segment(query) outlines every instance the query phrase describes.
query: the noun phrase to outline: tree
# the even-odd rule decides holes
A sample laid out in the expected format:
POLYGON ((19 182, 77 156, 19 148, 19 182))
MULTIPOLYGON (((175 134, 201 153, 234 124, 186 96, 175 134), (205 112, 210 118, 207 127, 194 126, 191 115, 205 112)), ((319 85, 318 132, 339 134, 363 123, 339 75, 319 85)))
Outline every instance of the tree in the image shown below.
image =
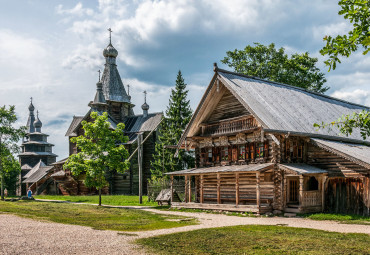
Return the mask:
POLYGON ((168 106, 165 115, 164 119, 161 124, 159 130, 158 142, 156 143, 155 148, 154 159, 151 170, 153 178, 159 178, 163 177, 163 173, 185 169, 194 166, 194 158, 191 153, 184 151, 180 151, 177 158, 174 157, 175 149, 169 146, 177 145, 181 137, 183 132, 190 120, 192 115, 192 111, 190 107, 190 101, 187 99, 188 91, 180 70, 177 76, 175 88, 171 90, 171 93, 168 106))
POLYGON ((368 0, 340 0, 338 4, 341 8, 338 14, 344 16, 344 19, 349 20, 352 25, 352 30, 347 33, 349 34, 337 35, 336 37, 328 36, 327 35, 323 38, 326 44, 320 52, 323 56, 328 55, 329 59, 324 62, 329 67, 329 71, 336 68, 336 64, 341 62, 338 56, 349 57, 353 52, 357 51, 359 47, 363 47, 363 55, 366 55, 370 49, 370 1, 368 0))
POLYGON ((318 59, 310 57, 308 52, 300 54, 296 53, 288 57, 284 48, 276 49, 274 44, 272 42, 268 47, 259 43, 254 43, 254 46, 248 45, 242 50, 226 51, 227 55, 221 62, 234 69, 235 72, 257 77, 269 80, 303 88, 314 92, 323 93, 327 91, 330 87, 324 87, 324 83, 326 82, 324 75, 316 65, 318 59))
MULTIPOLYGON (((363 47, 363 55, 366 55, 370 49, 370 0, 342 0, 338 3, 341 8, 338 14, 340 15, 344 15, 344 19, 349 20, 352 25, 352 30, 347 33, 349 34, 342 35, 338 35, 334 38, 330 36, 325 36, 324 40, 326 44, 320 52, 323 56, 328 55, 329 59, 324 62, 329 67, 329 71, 336 68, 336 64, 341 62, 338 56, 349 57, 353 52, 357 51, 359 47, 363 47)), ((370 137, 370 111, 362 111, 362 112, 344 116, 341 118, 328 124, 323 123, 319 124, 313 124, 317 127, 326 127, 335 125, 339 127, 341 133, 346 134, 347 136, 351 134, 354 128, 359 128, 363 138, 370 137)))
POLYGON ((76 143, 76 146, 79 152, 70 156, 62 168, 66 169, 70 169, 73 175, 79 175, 84 172, 86 175, 84 182, 87 187, 94 187, 99 190, 99 206, 101 206, 101 189, 109 184, 106 180, 106 178, 110 170, 115 170, 118 172, 123 173, 129 168, 129 164, 126 160, 128 157, 128 152, 123 143, 128 142, 128 137, 124 135, 124 130, 125 126, 122 122, 117 125, 116 129, 112 130, 108 121, 108 115, 106 112, 99 116, 97 112, 92 112, 90 116, 95 121, 93 122, 82 121, 82 126, 85 133, 80 136, 71 138, 71 142, 76 143))
POLYGON ((340 118, 336 121, 334 121, 330 123, 323 123, 319 124, 315 123, 314 126, 318 128, 330 128, 334 126, 338 127, 341 133, 347 135, 351 135, 354 129, 359 129, 362 137, 365 141, 369 136, 370 138, 370 111, 365 111, 365 110, 359 113, 354 113, 351 115, 346 115, 340 118))
POLYGON ((4 176, 4 189, 7 189, 8 193, 9 194, 14 195, 16 194, 17 184, 19 179, 19 175, 21 171, 21 167, 19 162, 10 151, 7 151, 3 157, 3 160, 1 160, 3 170, 4 169, 6 169, 4 176))
POLYGON ((19 151, 19 146, 16 144, 25 134, 26 127, 15 128, 13 125, 17 120, 17 117, 15 113, 15 106, 9 106, 8 110, 5 105, 4 107, 0 107, 0 167, 1 189, 1 199, 4 200, 5 176, 9 174, 14 171, 20 170, 15 168, 10 164, 9 164, 8 160, 14 158, 11 153, 15 153, 19 151))

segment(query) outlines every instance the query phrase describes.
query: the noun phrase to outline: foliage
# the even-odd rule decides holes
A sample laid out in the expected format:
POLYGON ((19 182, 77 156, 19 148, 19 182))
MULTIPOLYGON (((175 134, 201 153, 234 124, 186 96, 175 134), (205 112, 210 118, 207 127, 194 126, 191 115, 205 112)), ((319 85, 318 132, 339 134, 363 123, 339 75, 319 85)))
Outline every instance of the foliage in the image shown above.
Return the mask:
POLYGON ((370 217, 363 216, 359 215, 339 214, 319 213, 316 213, 312 214, 308 214, 302 215, 306 218, 314 220, 332 220, 347 224, 359 224, 370 225, 370 217))
POLYGON ((9 178, 12 179, 9 183, 5 184, 5 179, 20 171, 19 164, 14 163, 14 158, 12 154, 19 151, 19 147, 17 143, 25 134, 26 127, 22 127, 18 128, 13 127, 14 123, 17 121, 17 117, 15 113, 15 106, 9 106, 9 110, 5 105, 0 108, 0 167, 1 189, 1 199, 4 199, 4 187, 10 185, 14 178, 9 178))
POLYGON ((190 101, 187 99, 188 91, 180 70, 177 76, 175 89, 172 89, 169 101, 169 104, 166 111, 166 115, 159 128, 159 134, 158 138, 159 142, 156 143, 155 147, 154 160, 152 163, 152 176, 158 177, 162 177, 163 173, 185 169, 194 166, 194 158, 192 153, 180 150, 178 158, 174 158, 175 148, 169 148, 166 146, 173 145, 171 146, 177 145, 182 135, 182 134, 190 120, 192 115, 192 111, 190 107, 190 101))
POLYGON ((136 242, 149 248, 149 252, 164 254, 174 254, 178 255, 185 254, 370 254, 370 236, 367 234, 348 234, 303 228, 299 228, 275 226, 247 225, 245 226, 237 226, 196 230, 169 234, 140 239, 136 242))
MULTIPOLYGON (((155 206, 158 204, 155 202, 149 202, 147 197, 143 195, 143 202, 141 205, 139 202, 139 197, 132 195, 102 195, 105 205, 124 206, 155 206)), ((93 204, 97 204, 99 201, 99 197, 95 195, 83 196, 74 196, 52 195, 34 195, 35 199, 54 200, 83 203, 93 204)))
POLYGON ((336 126, 340 131, 342 133, 346 135, 351 135, 354 129, 359 129, 362 137, 364 140, 368 137, 370 137, 370 111, 364 111, 358 113, 354 113, 351 115, 347 115, 343 116, 336 121, 334 121, 330 123, 320 123, 322 124, 315 123, 314 126, 318 128, 329 128, 329 129, 334 126, 336 126))
POLYGON ((369 52, 370 40, 370 0, 340 0, 338 4, 341 8, 338 14, 343 15, 344 19, 349 20, 352 25, 352 30, 347 33, 349 34, 337 35, 336 37, 328 36, 323 37, 326 44, 320 52, 323 55, 328 55, 329 59, 324 62, 329 67, 329 71, 336 68, 336 64, 341 62, 338 56, 349 57, 353 52, 357 51, 359 47, 363 47, 363 55, 365 55, 369 52))
POLYGON ((174 216, 151 213, 143 210, 117 208, 99 207, 88 205, 80 205, 64 203, 56 203, 25 201, 19 201, 17 202, 0 202, 0 212, 10 213, 29 218, 42 220, 46 220, 59 223, 78 225, 91 227, 95 229, 105 230, 126 231, 141 231, 179 227, 196 224, 196 220, 192 218, 181 216, 174 216))
POLYGON ((8 195, 14 195, 16 194, 17 184, 19 179, 19 175, 21 171, 21 167, 19 161, 10 153, 9 152, 8 156, 2 158, 6 160, 1 160, 3 170, 4 169, 5 169, 4 180, 4 189, 7 189, 8 193, 8 195))
POLYGON ((234 69, 235 72, 257 77, 269 80, 303 88, 314 92, 323 93, 327 91, 330 87, 323 87, 326 80, 323 74, 316 65, 318 59, 310 57, 308 52, 300 54, 296 53, 292 54, 290 58, 285 52, 285 48, 276 49, 274 44, 272 42, 268 47, 259 43, 254 43, 254 46, 248 45, 242 50, 226 51, 227 55, 221 62, 234 69))
MULTIPOLYGON (((108 121, 108 114, 104 112, 101 116, 96 112, 92 112, 90 115, 94 122, 83 121, 82 123, 84 134, 80 136, 71 138, 71 142, 75 143, 79 152, 70 156, 64 165, 64 169, 70 169, 73 175, 79 175, 82 173, 87 173, 84 182, 87 187, 94 187, 99 189, 99 195, 102 188, 108 185, 105 177, 110 170, 116 170, 117 172, 124 173, 128 168, 130 163, 125 160, 128 158, 128 152, 123 143, 128 142, 128 137, 124 135, 125 124, 119 123, 116 129, 112 130, 108 121)), ((102 203, 99 199, 99 205, 102 203)))

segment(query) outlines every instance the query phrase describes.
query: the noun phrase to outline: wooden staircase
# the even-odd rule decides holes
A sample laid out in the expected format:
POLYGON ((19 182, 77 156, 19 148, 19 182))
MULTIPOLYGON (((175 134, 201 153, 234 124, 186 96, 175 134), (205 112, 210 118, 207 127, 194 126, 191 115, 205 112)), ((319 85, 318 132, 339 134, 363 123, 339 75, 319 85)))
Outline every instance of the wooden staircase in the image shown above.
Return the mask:
POLYGON ((296 217, 296 214, 300 212, 299 209, 299 205, 297 204, 287 204, 287 206, 284 210, 284 216, 287 217, 296 217))

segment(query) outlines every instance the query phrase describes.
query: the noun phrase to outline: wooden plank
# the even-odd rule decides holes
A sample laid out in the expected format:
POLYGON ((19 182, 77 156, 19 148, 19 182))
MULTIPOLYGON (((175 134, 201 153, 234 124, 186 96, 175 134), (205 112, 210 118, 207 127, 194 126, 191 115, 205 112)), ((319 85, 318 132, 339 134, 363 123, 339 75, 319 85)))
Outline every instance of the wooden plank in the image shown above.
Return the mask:
POLYGON ((204 201, 204 176, 202 175, 200 175, 200 203, 203 203, 204 201))
POLYGON ((235 191, 236 205, 239 205, 239 194, 240 196, 239 191, 239 173, 236 173, 235 176, 235 191))
POLYGON ((257 172, 256 175, 256 203, 258 210, 260 207, 260 201, 261 203, 260 198, 260 172, 257 172))
POLYGON ((188 199, 188 187, 187 189, 188 181, 188 177, 186 174, 185 179, 185 188, 184 186, 185 194, 185 202, 189 202, 188 199))
POLYGON ((220 174, 217 174, 217 203, 220 204, 221 204, 221 199, 220 190, 221 186, 220 181, 220 174))
POLYGON ((299 178, 299 202, 300 206, 304 206, 304 204, 302 204, 303 200, 303 191, 304 179, 303 175, 300 175, 299 178))
POLYGON ((173 181, 173 176, 170 176, 171 182, 171 204, 174 200, 174 196, 173 181))
POLYGON ((189 176, 188 179, 188 202, 191 202, 192 198, 191 200, 192 197, 191 184, 191 176, 189 176))

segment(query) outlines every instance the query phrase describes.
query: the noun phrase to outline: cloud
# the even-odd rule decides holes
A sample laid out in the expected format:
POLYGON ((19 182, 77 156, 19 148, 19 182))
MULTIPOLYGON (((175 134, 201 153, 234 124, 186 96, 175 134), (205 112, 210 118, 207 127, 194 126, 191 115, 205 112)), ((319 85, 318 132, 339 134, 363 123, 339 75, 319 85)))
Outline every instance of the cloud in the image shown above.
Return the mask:
POLYGON ((76 4, 76 6, 70 9, 64 9, 62 4, 61 6, 61 4, 56 7, 56 13, 58 14, 65 15, 71 15, 82 16, 86 15, 90 16, 94 14, 94 12, 92 9, 88 8, 83 8, 83 6, 81 2, 80 2, 76 4))
POLYGON ((356 89, 352 91, 338 91, 334 92, 331 96, 341 99, 359 104, 366 105, 370 107, 370 90, 366 90, 356 89))

